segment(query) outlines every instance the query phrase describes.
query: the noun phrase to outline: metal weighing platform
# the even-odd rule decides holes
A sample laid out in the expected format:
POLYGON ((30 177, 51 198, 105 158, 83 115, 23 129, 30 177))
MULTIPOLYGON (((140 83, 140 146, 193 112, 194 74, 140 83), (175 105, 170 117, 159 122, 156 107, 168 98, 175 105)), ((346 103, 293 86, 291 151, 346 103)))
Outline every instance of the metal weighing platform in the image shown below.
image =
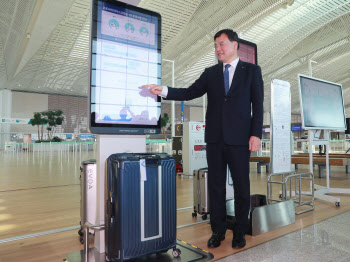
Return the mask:
MULTIPOLYGON (((185 242, 177 240, 177 248, 181 249, 181 254, 178 258, 174 258, 172 254, 172 248, 166 253, 159 254, 155 254, 134 259, 127 261, 130 262, 139 262, 143 261, 152 262, 162 262, 179 261, 183 262, 192 261, 210 261, 215 257, 210 253, 202 250, 185 242)), ((99 253, 95 248, 89 248, 89 262, 107 262, 105 257, 105 253, 99 253)), ((84 250, 79 250, 81 251, 76 251, 68 254, 64 261, 69 262, 84 262, 85 260, 84 254, 84 250)))

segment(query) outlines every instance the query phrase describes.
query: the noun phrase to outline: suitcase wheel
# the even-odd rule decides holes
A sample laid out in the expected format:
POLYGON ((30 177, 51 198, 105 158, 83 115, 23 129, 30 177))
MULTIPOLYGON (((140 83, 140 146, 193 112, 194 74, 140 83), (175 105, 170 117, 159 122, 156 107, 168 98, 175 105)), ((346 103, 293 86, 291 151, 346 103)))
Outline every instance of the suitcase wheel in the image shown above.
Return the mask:
POLYGON ((81 244, 84 244, 84 236, 79 236, 79 240, 81 244))
POLYGON ((202 219, 205 220, 207 220, 208 217, 207 214, 203 214, 205 215, 202 215, 202 219))
POLYGON ((197 213, 195 211, 193 214, 192 212, 192 217, 197 217, 197 213))
POLYGON ((84 234, 84 232, 82 228, 78 230, 78 232, 79 236, 83 236, 84 234))
POLYGON ((172 253, 175 258, 179 257, 181 254, 181 253, 180 249, 175 248, 172 253))

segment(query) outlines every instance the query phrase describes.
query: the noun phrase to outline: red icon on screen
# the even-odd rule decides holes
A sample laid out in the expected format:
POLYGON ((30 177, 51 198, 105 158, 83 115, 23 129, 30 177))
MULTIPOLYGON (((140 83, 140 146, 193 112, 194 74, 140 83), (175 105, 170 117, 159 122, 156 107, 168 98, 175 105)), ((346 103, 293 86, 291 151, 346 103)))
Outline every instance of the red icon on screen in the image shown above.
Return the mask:
POLYGON ((200 131, 201 127, 202 126, 198 125, 196 127, 197 131, 200 131))
POLYGON ((194 145, 194 151, 205 151, 206 149, 206 145, 194 145))

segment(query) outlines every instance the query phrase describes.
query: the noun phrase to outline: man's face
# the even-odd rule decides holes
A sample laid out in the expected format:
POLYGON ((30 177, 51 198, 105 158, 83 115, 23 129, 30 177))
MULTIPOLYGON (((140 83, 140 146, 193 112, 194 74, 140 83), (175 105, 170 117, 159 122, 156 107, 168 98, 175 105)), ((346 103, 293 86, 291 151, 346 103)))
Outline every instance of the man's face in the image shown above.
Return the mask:
POLYGON ((238 57, 237 54, 237 47, 238 43, 235 41, 231 42, 226 34, 223 33, 218 37, 215 40, 215 50, 218 60, 224 63, 230 63, 238 57))

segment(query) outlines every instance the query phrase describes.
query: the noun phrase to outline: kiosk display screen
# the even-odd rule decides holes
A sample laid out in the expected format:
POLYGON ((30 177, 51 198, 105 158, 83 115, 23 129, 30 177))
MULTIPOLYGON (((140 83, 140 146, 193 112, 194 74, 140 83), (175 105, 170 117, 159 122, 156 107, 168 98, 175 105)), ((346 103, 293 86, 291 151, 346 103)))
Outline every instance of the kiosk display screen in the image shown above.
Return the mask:
POLYGON ((341 84, 334 83, 319 79, 303 75, 298 75, 299 80, 300 102, 303 128, 308 129, 321 129, 342 130, 346 130, 344 107, 342 91, 342 88, 341 84))
POLYGON ((237 51, 239 57, 242 61, 254 64, 257 64, 257 45, 254 43, 241 39, 240 38, 239 44, 239 48, 237 51))
POLYGON ((92 9, 91 40, 90 77, 89 91, 90 113, 89 128, 92 133, 101 134, 155 134, 160 132, 160 123, 161 105, 159 97, 150 93, 147 89, 140 89, 143 84, 161 84, 161 18, 159 14, 154 12, 116 1, 106 0, 93 0, 92 9))

